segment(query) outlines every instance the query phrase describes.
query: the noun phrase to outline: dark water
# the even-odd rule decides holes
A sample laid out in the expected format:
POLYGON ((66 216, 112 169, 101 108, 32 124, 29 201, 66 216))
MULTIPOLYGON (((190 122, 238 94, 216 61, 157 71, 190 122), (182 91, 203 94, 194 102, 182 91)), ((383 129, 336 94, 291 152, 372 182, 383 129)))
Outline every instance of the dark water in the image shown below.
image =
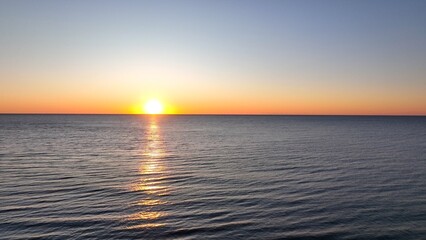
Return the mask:
POLYGON ((92 238, 97 239, 426 239, 426 117, 295 117, 273 116, 168 116, 154 117, 132 116, 0 115, 0 238, 9 239, 41 238, 46 239, 92 238))

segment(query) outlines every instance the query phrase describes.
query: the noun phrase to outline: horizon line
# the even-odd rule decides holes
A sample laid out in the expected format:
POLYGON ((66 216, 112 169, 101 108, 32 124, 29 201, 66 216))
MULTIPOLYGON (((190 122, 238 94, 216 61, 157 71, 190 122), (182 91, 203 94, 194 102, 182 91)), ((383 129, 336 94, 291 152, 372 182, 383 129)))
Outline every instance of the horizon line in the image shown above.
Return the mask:
POLYGON ((315 116, 322 117, 320 116, 328 117, 326 116, 359 117, 426 117, 426 114, 268 114, 262 113, 264 114, 247 114, 241 113, 243 114, 235 113, 236 114, 230 113, 215 113, 193 114, 146 114, 140 113, 142 114, 122 113, 0 113, 0 115, 123 115, 128 116, 126 115, 145 116, 315 116))

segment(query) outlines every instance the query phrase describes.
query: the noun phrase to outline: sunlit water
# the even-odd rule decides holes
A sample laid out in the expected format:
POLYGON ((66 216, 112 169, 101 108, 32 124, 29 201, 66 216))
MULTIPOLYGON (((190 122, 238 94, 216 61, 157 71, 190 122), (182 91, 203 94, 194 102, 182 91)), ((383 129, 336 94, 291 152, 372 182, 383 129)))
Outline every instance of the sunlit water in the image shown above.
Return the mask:
POLYGON ((11 239, 45 238, 54 239, 84 238, 107 239, 426 239, 426 117, 295 117, 273 116, 161 116, 153 117, 133 116, 1 115, 0 121, 0 238, 11 239))

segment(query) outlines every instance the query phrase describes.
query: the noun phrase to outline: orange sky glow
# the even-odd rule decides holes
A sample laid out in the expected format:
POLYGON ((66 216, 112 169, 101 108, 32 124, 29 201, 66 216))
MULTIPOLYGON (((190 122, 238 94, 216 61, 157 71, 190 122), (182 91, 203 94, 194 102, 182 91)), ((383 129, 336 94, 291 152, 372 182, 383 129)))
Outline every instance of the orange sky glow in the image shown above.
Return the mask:
POLYGON ((165 114, 276 114, 319 115, 426 115, 426 33, 424 29, 426 19, 415 3, 397 2, 381 4, 353 1, 322 4, 293 1, 249 2, 243 10, 237 2, 171 1, 166 4, 157 1, 125 2, 118 1, 98 2, 75 1, 65 4, 60 1, 43 1, 37 4, 6 1, 0 4, 0 33, 0 113, 32 113, 109 114, 144 114, 144 104, 151 99, 160 100, 165 114))

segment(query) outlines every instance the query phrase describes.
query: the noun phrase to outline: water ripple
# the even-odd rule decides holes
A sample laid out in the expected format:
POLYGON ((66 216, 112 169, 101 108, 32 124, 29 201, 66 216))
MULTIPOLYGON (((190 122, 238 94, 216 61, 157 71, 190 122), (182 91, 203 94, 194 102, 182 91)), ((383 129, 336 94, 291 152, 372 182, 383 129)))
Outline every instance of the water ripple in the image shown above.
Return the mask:
POLYGON ((132 116, 76 116, 57 115, 43 116, 1 115, 0 121, 0 231, 4 239, 277 239, 422 239, 426 234, 426 117, 301 117, 267 116, 162 116, 154 117, 132 116))

